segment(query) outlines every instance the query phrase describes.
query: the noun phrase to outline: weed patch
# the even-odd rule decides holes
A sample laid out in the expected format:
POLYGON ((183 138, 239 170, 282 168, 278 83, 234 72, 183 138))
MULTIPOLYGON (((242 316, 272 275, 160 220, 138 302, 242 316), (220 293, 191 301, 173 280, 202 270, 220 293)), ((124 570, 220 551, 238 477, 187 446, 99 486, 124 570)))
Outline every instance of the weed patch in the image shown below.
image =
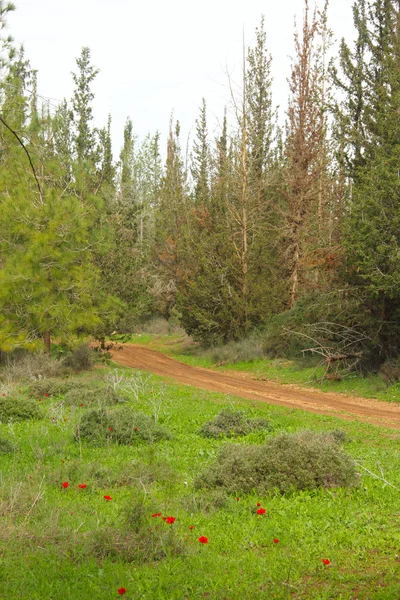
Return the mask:
POLYGON ((1 437, 0 438, 0 454, 5 454, 12 453, 14 452, 16 448, 14 444, 5 438, 1 437))
POLYGON ((1 369, 0 374, 1 381, 10 382, 17 382, 28 381, 37 378, 59 377, 65 374, 67 370, 61 361, 53 358, 46 354, 38 353, 25 353, 21 355, 12 355, 5 358, 4 365, 1 369))
POLYGON ((200 430, 201 435, 208 438, 217 438, 226 437, 228 438, 244 436, 254 431, 261 430, 271 430, 271 426, 268 420, 262 419, 256 419, 248 418, 244 412, 230 409, 229 408, 221 411, 214 419, 203 424, 200 430))
POLYGON ((311 490, 316 488, 349 487, 357 485, 359 478, 354 461, 341 448, 335 436, 331 434, 316 434, 309 431, 305 431, 294 434, 280 434, 261 446, 238 445, 228 444, 220 452, 216 461, 195 480, 195 488, 221 488, 230 493, 249 493, 254 490, 261 494, 275 490, 284 493, 302 490, 311 490))
POLYGON ((145 441, 150 443, 159 441, 163 439, 170 439, 170 435, 163 427, 156 425, 150 417, 141 412, 137 412, 129 407, 124 407, 117 410, 98 409, 89 411, 82 416, 75 433, 75 439, 84 441, 96 445, 102 445, 106 443, 133 444, 145 441))
POLYGON ((39 419, 43 418, 43 413, 41 410, 32 400, 13 395, 7 395, 0 398, 0 421, 5 422, 14 422, 28 420, 39 419))

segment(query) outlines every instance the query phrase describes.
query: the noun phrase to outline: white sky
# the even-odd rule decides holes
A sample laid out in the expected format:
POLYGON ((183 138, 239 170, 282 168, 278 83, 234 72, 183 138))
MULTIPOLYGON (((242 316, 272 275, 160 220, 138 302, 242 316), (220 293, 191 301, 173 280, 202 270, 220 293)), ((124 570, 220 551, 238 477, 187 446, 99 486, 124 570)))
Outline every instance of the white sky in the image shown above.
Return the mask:
MULTIPOLYGON (((76 70, 75 60, 83 46, 89 46, 92 53, 92 64, 101 69, 93 89, 96 95, 94 109, 96 126, 104 125, 110 111, 113 119, 114 155, 119 154, 125 120, 128 114, 133 121, 135 132, 142 138, 148 132, 161 131, 164 145, 171 111, 182 123, 182 147, 198 115, 198 108, 204 95, 209 111, 209 132, 216 135, 225 104, 229 102, 226 71, 230 72, 234 80, 240 81, 243 27, 246 46, 255 42, 254 31, 264 13, 268 47, 273 55, 274 101, 284 110, 288 94, 286 79, 289 75, 290 57, 293 53, 293 22, 295 14, 300 26, 303 13, 303 0, 204 0, 195 2, 187 0, 53 0, 15 0, 18 10, 9 16, 8 27, 16 42, 24 44, 27 57, 38 71, 38 88, 41 95, 52 98, 52 104, 71 97, 73 88, 71 72, 76 70)), ((329 24, 337 39, 344 37, 351 42, 353 38, 351 0, 330 0, 329 24)))

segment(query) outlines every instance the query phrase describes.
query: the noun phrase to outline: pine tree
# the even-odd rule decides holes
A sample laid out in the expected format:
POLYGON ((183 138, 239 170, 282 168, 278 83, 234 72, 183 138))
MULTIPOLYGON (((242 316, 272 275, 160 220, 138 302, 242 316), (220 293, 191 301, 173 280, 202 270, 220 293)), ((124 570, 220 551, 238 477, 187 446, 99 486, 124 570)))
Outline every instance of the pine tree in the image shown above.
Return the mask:
POLYGON ((181 238, 183 227, 186 221, 188 210, 186 176, 181 155, 180 140, 180 125, 178 121, 174 124, 171 116, 167 148, 167 155, 164 176, 159 193, 157 210, 155 216, 155 245, 154 250, 156 258, 154 277, 154 284, 152 290, 154 296, 156 309, 164 316, 169 317, 175 302, 177 290, 184 275, 185 267, 181 260, 180 253, 181 238))
POLYGON ((92 103, 94 99, 94 95, 91 89, 91 85, 99 72, 91 63, 91 55, 89 47, 82 47, 81 56, 75 60, 79 71, 72 74, 75 87, 72 103, 73 115, 73 120, 75 128, 74 139, 74 147, 78 162, 81 166, 84 162, 96 163, 96 139, 95 132, 91 124, 93 117, 92 103))
POLYGON ((196 204, 201 205, 207 205, 209 199, 211 174, 210 171, 210 152, 208 140, 207 124, 206 103, 203 97, 199 119, 196 120, 196 138, 194 142, 193 149, 192 163, 191 170, 194 183, 194 196, 196 204))
MULTIPOLYGON (((367 50, 370 56, 364 92, 363 126, 365 134, 360 151, 362 158, 361 164, 354 152, 354 172, 353 191, 346 224, 346 250, 349 281, 355 286, 363 303, 365 314, 370 316, 370 322, 366 325, 375 344, 375 358, 382 360, 399 352, 400 315, 400 280, 397 260, 400 255, 400 185, 399 181, 400 163, 400 132, 399 125, 400 103, 400 6, 397 0, 377 0, 369 5, 367 21, 367 50)), ((354 90, 349 90, 349 95, 353 96, 354 90)))
POLYGON ((248 49, 247 62, 247 80, 246 84, 248 105, 248 114, 247 118, 250 174, 250 184, 257 196, 257 203, 260 208, 265 200, 266 178, 266 167, 271 164, 274 137, 275 121, 275 113, 273 109, 271 88, 272 84, 271 70, 272 58, 267 49, 266 40, 266 33, 264 29, 264 16, 262 16, 260 27, 256 29, 256 47, 248 49))

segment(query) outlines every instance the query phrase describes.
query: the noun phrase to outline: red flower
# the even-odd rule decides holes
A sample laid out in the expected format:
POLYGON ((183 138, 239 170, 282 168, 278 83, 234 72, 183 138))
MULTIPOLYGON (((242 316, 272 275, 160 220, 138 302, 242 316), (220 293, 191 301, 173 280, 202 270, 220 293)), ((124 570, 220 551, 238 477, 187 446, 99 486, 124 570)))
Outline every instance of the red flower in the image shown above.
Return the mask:
POLYGON ((111 427, 108 428, 110 429, 108 430, 113 431, 113 428, 111 427))
POLYGON ((105 495, 103 498, 108 501, 111 501, 112 499, 112 497, 108 495, 105 495))
POLYGON ((127 589, 122 587, 117 590, 117 591, 119 595, 121 595, 125 594, 127 590, 125 590, 127 589))
POLYGON ((153 516, 151 517, 160 517, 162 513, 155 513, 151 515, 153 516))
POLYGON ((49 394, 47 393, 46 392, 45 397, 49 397, 49 394))
POLYGON ((257 507, 260 507, 261 505, 261 503, 259 502, 257 502, 257 507))
POLYGON ((140 430, 136 427, 135 426, 135 431, 139 431, 140 430))
POLYGON ((81 404, 78 406, 82 407, 83 405, 83 403, 79 403, 81 404))
POLYGON ((208 542, 208 538, 204 536, 202 536, 198 538, 198 541, 203 544, 207 544, 208 542))
POLYGON ((266 513, 266 509, 262 508, 260 508, 257 510, 257 514, 261 515, 266 513))
POLYGON ((188 529, 193 530, 194 528, 194 526, 192 525, 188 527, 190 528, 188 529))
POLYGON ((322 559, 323 564, 325 565, 329 565, 331 561, 328 559, 322 559))
POLYGON ((241 500, 240 499, 238 496, 236 499, 237 502, 241 500))
POLYGON ((4 393, 1 395, 4 397, 7 395, 4 393))
POLYGON ((275 538, 274 537, 273 541, 276 545, 277 544, 279 543, 279 539, 275 538))
POLYGON ((63 482, 62 485, 62 487, 66 489, 67 488, 69 487, 69 483, 67 482, 63 482))
POLYGON ((81 489, 85 489, 87 486, 87 484, 78 484, 78 488, 81 489))
POLYGON ((167 524, 173 524, 175 522, 176 518, 171 516, 168 516, 165 520, 167 524))

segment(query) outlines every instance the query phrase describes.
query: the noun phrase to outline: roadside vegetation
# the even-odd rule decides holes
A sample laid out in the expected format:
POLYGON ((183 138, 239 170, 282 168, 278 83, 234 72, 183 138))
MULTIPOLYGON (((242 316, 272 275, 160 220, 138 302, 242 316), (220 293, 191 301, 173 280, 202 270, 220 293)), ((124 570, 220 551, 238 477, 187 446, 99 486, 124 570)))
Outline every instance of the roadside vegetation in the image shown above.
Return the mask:
POLYGON ((399 433, 390 430, 221 395, 175 385, 165 385, 156 377, 106 364, 87 370, 61 372, 48 369, 49 359, 43 356, 44 375, 39 372, 40 356, 35 356, 35 375, 22 376, 18 360, 0 369, 1 398, 17 398, 32 409, 23 421, 3 413, 0 425, 0 511, 2 518, 0 553, 0 597, 18 600, 68 597, 92 600, 117 597, 138 598, 286 599, 368 598, 392 600, 400 595, 399 526, 399 433), (83 402, 67 400, 71 392, 83 402))

